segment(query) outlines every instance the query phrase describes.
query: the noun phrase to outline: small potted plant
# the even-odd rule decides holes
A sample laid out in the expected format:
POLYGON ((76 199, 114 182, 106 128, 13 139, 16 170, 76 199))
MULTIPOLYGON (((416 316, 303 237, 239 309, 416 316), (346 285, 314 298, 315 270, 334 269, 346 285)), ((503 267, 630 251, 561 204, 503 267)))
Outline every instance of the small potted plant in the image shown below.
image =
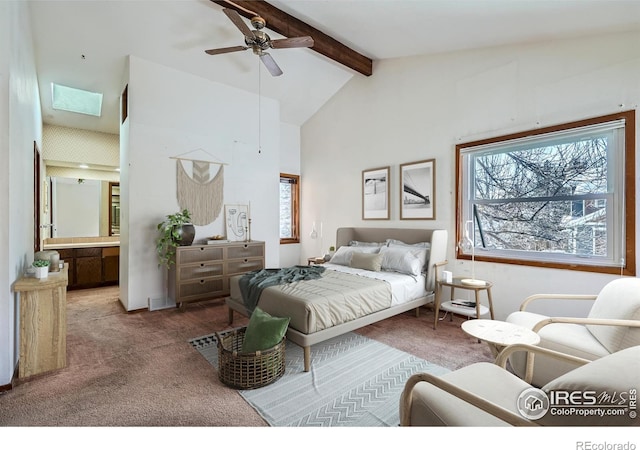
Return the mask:
POLYGON ((32 265, 35 269, 35 277, 39 279, 45 278, 49 277, 48 276, 50 261, 46 260, 35 260, 32 265))
POLYGON ((325 257, 324 258, 325 262, 328 262, 332 257, 335 252, 335 248, 334 246, 330 246, 329 248, 329 252, 323 256, 325 257))
POLYGON ((159 259, 158 267, 163 266, 170 267, 174 262, 175 249, 179 246, 191 245, 195 236, 195 228, 191 221, 190 213, 186 208, 182 211, 174 214, 167 215, 165 220, 157 225, 157 229, 160 235, 157 240, 156 248, 159 259))

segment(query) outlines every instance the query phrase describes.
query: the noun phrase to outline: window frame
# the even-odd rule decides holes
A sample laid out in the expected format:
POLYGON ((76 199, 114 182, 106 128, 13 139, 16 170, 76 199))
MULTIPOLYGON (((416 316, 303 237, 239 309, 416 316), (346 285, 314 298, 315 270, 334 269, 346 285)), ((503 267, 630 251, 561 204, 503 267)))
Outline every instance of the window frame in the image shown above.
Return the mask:
MULTIPOLYGON (((474 141, 457 144, 455 148, 456 154, 456 242, 460 242, 464 234, 465 218, 465 208, 469 207, 464 198, 465 177, 469 178, 468 174, 463 173, 463 150, 472 147, 485 146, 491 144, 497 145, 502 142, 546 134, 560 132, 613 121, 624 119, 624 171, 622 209, 621 213, 625 228, 624 235, 623 253, 624 263, 623 267, 586 264, 572 262, 532 260, 483 254, 484 252, 475 251, 474 259, 480 261, 540 267, 632 276, 636 276, 635 232, 635 204, 636 200, 635 185, 635 163, 636 131, 635 109, 618 113, 505 135, 474 141)), ((465 253, 456 244, 456 259, 471 260, 473 256, 465 253)))
POLYGON ((300 176, 286 173, 280 173, 280 184, 283 178, 294 180, 290 184, 293 186, 291 198, 292 206, 292 231, 293 237, 289 238, 280 238, 280 244, 295 244, 300 243, 300 176))

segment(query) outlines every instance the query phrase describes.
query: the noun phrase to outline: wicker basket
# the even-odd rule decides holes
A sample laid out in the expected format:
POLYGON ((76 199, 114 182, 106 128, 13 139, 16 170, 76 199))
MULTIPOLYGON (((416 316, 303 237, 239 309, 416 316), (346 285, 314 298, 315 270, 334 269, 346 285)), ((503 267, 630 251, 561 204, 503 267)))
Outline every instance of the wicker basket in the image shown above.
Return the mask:
POLYGON ((218 365, 219 379, 228 386, 238 389, 253 389, 265 386, 277 380, 285 373, 285 337, 280 343, 269 349, 252 353, 241 353, 246 327, 242 327, 220 333, 216 332, 218 352, 218 365))

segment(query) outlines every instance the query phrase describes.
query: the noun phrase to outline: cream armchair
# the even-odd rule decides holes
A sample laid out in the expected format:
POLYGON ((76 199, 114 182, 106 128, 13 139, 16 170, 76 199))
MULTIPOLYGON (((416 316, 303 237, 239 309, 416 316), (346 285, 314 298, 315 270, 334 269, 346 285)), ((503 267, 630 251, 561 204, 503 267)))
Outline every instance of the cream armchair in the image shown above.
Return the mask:
MULTIPOLYGON (((640 345, 640 278, 625 277, 617 279, 607 284, 598 295, 581 295, 539 294, 528 297, 522 304, 519 311, 510 314, 505 321, 531 329, 539 334, 540 338, 539 346, 592 361, 632 346, 640 345), (544 301, 574 301, 595 300, 587 317, 552 317, 527 311, 528 307, 534 302, 544 301)), ((573 363, 553 360, 543 355, 536 358, 531 381, 532 385, 539 387, 577 367, 573 363)), ((525 375, 526 355, 521 352, 512 355, 509 362, 514 372, 523 379, 525 375)))
POLYGON ((415 374, 409 378, 404 387, 400 400, 400 416, 401 426, 639 426, 640 420, 632 412, 631 391, 640 385, 640 346, 632 347, 590 362, 586 360, 539 347, 522 344, 516 344, 506 348, 499 354, 495 364, 485 362, 473 364, 440 376, 424 373, 415 374), (570 392, 578 394, 585 391, 615 395, 617 400, 616 407, 627 407, 624 415, 595 415, 561 414, 549 407, 543 416, 532 421, 519 411, 518 404, 521 394, 532 386, 505 369, 507 359, 513 354, 534 352, 536 361, 542 356, 558 361, 570 361, 581 366, 550 382, 541 388, 547 396, 556 391, 570 392))

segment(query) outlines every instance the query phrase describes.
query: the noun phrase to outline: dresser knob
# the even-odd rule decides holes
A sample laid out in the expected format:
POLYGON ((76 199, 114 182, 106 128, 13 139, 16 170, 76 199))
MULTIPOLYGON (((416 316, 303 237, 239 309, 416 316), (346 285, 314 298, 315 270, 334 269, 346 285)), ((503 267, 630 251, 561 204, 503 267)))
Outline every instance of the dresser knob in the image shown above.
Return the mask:
POLYGON ((206 249, 204 247, 200 247, 200 251, 204 251, 206 249))
POLYGON ((245 258, 244 261, 244 263, 247 263, 248 261, 249 260, 245 258))
POLYGON ((244 247, 245 249, 248 248, 248 244, 244 244, 244 247))
POLYGON ((202 263, 201 262, 200 267, 204 267, 204 265, 206 264, 202 263))
POLYGON ((205 282, 205 280, 200 280, 200 284, 204 284, 205 282))

